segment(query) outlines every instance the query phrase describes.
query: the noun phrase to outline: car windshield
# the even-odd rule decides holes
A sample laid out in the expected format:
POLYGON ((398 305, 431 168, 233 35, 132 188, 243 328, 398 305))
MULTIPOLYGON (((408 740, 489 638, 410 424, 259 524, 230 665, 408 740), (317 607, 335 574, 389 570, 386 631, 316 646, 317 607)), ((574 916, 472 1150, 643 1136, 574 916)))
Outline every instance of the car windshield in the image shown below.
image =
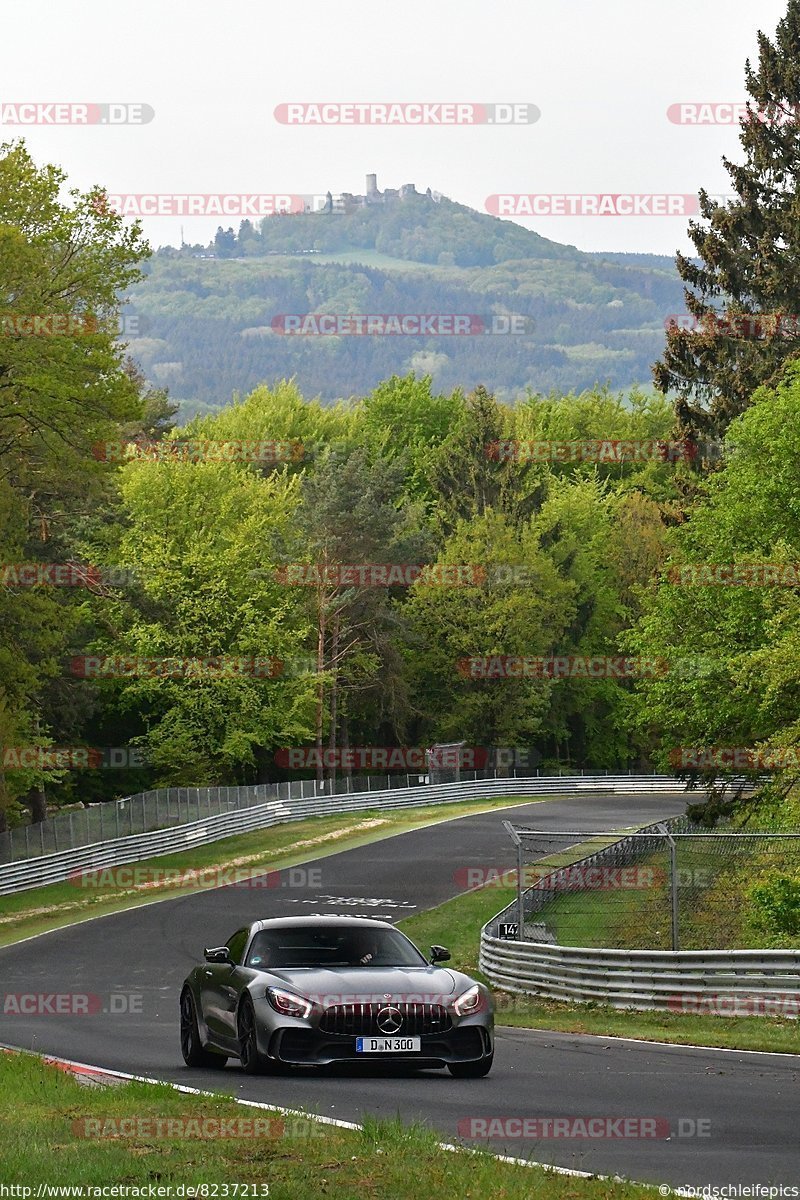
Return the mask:
POLYGON ((247 965, 261 969, 309 967, 347 968, 370 967, 417 967, 426 965, 426 960, 406 938, 393 928, 345 927, 336 926, 308 927, 271 928, 260 931, 254 937, 247 958, 247 965))

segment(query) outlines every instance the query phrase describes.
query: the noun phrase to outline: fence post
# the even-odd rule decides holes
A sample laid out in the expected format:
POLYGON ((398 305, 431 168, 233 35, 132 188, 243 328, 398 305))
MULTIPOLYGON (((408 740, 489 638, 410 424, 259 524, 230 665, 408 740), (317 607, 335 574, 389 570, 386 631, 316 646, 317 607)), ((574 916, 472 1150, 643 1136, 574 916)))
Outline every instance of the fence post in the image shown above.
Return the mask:
POLYGON ((678 883, 676 843, 665 823, 659 826, 667 840, 670 862, 670 896, 671 918, 671 947, 673 951, 679 951, 679 910, 678 883))
POLYGON ((516 846, 517 852, 517 878, 516 882, 517 898, 517 940, 523 940, 524 907, 523 900, 523 859, 522 842, 511 822, 503 821, 504 827, 516 846))
POLYGON ((678 885, 677 852, 677 845, 674 839, 670 836, 670 881, 672 928, 672 949, 677 952, 680 948, 679 939, 679 908, 678 885))

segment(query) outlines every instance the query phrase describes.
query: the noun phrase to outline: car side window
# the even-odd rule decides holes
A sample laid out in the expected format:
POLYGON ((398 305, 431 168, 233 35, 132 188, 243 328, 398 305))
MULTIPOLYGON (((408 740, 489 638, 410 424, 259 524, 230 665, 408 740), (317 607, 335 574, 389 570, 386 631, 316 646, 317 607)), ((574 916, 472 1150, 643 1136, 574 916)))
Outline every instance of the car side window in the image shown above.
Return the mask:
POLYGON ((230 953, 232 962, 239 966, 242 962, 245 947, 247 943, 250 929, 246 927, 237 931, 226 943, 230 953))

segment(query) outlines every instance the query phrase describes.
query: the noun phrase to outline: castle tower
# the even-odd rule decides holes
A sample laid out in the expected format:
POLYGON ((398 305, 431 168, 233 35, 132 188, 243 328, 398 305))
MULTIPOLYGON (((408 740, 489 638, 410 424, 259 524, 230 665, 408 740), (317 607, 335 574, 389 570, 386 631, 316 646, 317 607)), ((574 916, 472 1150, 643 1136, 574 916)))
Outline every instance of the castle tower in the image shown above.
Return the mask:
POLYGON ((377 174, 368 174, 366 177, 366 193, 367 197, 377 197, 378 193, 377 182, 377 174))

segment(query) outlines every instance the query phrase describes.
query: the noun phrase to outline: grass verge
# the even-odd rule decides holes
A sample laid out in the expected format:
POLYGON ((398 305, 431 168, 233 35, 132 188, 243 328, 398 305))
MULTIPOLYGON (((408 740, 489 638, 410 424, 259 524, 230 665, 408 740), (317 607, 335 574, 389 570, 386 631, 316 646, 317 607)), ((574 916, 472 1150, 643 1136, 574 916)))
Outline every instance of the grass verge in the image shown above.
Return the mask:
POLYGON ((276 870, 307 862, 391 836, 461 816, 558 797, 532 797, 506 796, 466 802, 386 811, 368 809, 359 814, 335 814, 278 825, 268 829, 238 835, 176 853, 135 862, 138 880, 149 874, 150 879, 135 886, 81 886, 79 881, 64 881, 0 897, 0 947, 57 928, 138 905, 202 890, 202 883, 193 883, 187 873, 194 871, 210 872, 276 870), (173 872, 172 882, 164 877, 173 872))
MULTIPOLYGON (((616 1009, 608 1006, 551 1002, 534 996, 513 995, 495 991, 498 1024, 514 1027, 637 1038, 643 1040, 702 1045, 712 1047, 800 1054, 800 1021, 781 1017, 728 1017, 687 1013, 667 1013, 616 1009)), ((478 968, 479 930, 492 917, 516 897, 514 887, 490 886, 457 897, 436 908, 404 919, 399 924, 405 933, 424 949, 436 942, 451 949, 453 966, 479 978, 484 978, 478 968)))
POLYGON ((501 1162, 483 1151, 444 1152, 437 1147, 438 1135, 422 1125, 404 1126, 398 1121, 369 1120, 360 1132, 286 1118, 283 1131, 273 1126, 265 1137, 153 1136, 152 1128, 169 1133, 168 1120, 199 1123, 182 1125, 186 1131, 212 1129, 211 1122, 233 1119, 269 1123, 270 1113, 237 1105, 228 1098, 188 1096, 163 1085, 135 1084, 90 1089, 33 1056, 0 1054, 0 1117, 4 1134, 0 1146, 0 1183, 30 1186, 44 1185, 92 1187, 114 1184, 146 1188, 156 1185, 191 1199, 214 1195, 209 1186, 230 1185, 249 1185, 248 1196, 265 1195, 260 1185, 267 1185, 270 1200, 317 1200, 321 1196, 341 1200, 367 1196, 372 1200, 420 1200, 421 1195, 466 1200, 492 1196, 494 1200, 619 1200, 653 1194, 642 1185, 567 1177, 542 1169, 501 1162), (133 1127, 118 1122, 133 1119, 133 1127))
MULTIPOLYGON (((678 875, 679 943, 682 950, 703 950, 711 946, 721 950, 748 949, 800 949, 800 936, 764 929, 750 894, 755 884, 781 876, 793 877, 799 865, 796 842, 728 843, 726 855, 724 835, 717 834, 719 845, 702 839, 678 841, 678 875)), ((670 892, 670 871, 667 850, 643 857, 636 865, 652 882, 647 886, 619 890, 578 890, 565 892, 547 905, 546 920, 561 945, 666 950, 671 949, 670 892)))

